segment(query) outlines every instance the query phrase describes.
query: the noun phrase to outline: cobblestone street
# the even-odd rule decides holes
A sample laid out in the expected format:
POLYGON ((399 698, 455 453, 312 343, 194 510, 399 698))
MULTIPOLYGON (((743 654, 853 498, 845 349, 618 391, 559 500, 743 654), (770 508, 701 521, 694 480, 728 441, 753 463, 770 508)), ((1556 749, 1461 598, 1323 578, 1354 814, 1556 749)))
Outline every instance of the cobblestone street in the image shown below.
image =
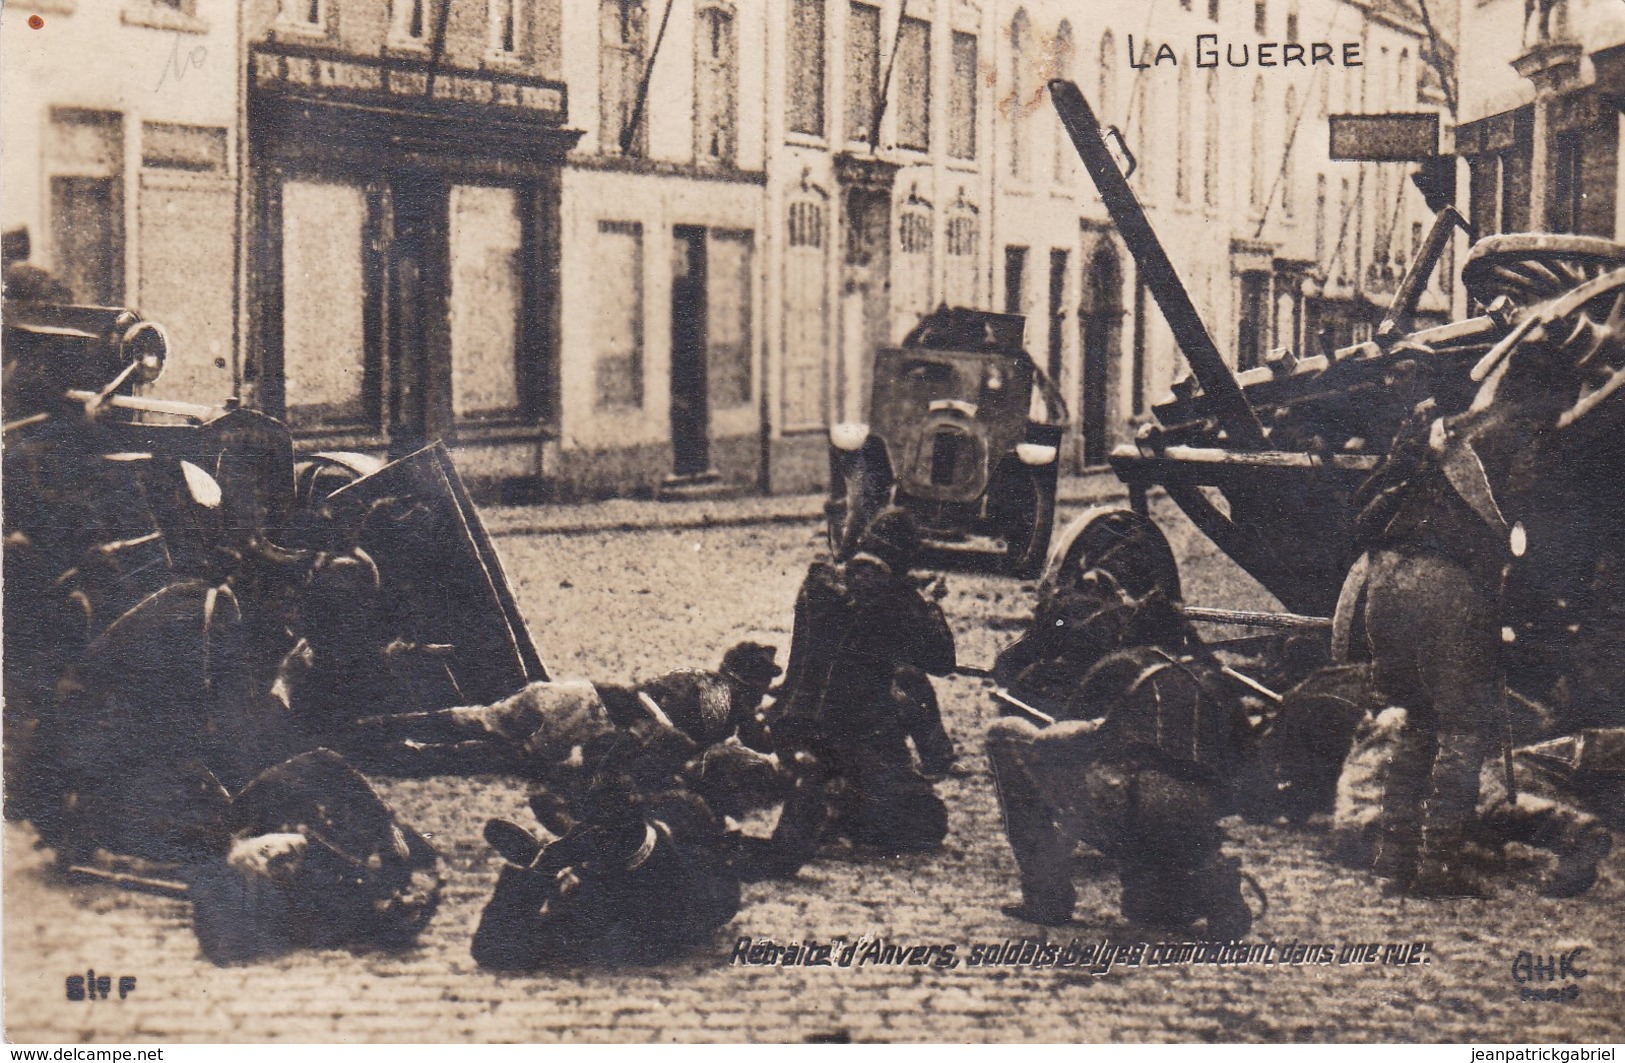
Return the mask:
MULTIPOLYGON (((708 948, 655 968, 618 971, 589 966, 528 976, 494 976, 476 968, 469 942, 500 865, 479 833, 488 816, 527 817, 522 783, 506 778, 379 779, 382 794, 441 850, 448 885, 440 909, 415 949, 399 955, 304 952, 255 966, 218 969, 200 956, 185 902, 61 882, 25 824, 5 823, 5 1034, 10 1041, 448 1041, 927 1040, 1596 1041, 1625 1037, 1625 858, 1617 848, 1593 891, 1578 901, 1540 899, 1526 879, 1507 883, 1495 900, 1430 902, 1384 898, 1374 880, 1328 863, 1326 832, 1229 823, 1230 845, 1270 898, 1253 938, 1278 944, 1427 943, 1428 964, 1117 967, 1101 975, 1074 969, 903 966, 797 969, 729 965, 738 937, 787 943, 871 935, 904 945, 998 943, 1040 934, 998 912, 1017 887, 979 737, 995 714, 982 679, 938 681, 945 716, 970 772, 939 787, 950 808, 950 837, 940 853, 883 860, 853 850, 827 850, 792 882, 749 885, 740 915, 708 948), (1558 955, 1580 947, 1574 1001, 1522 1002, 1511 969, 1519 951, 1558 955), (127 999, 67 1002, 63 979, 87 971, 138 979, 127 999)), ((489 520, 534 637, 554 676, 625 682, 677 666, 711 667, 734 641, 755 637, 787 649, 794 593, 823 531, 788 508, 762 523, 731 523, 724 513, 665 528, 632 518, 658 508, 624 504, 605 519, 563 532, 521 510, 492 511, 489 520)), ((964 663, 988 665, 1030 610, 1031 584, 954 571, 945 603, 964 663)), ((1250 608, 1269 602, 1166 506, 1157 512, 1183 561, 1186 594, 1194 603, 1250 608)), ((1082 861, 1077 926, 1048 940, 1139 942, 1148 934, 1118 914, 1116 876, 1106 863, 1082 861)))

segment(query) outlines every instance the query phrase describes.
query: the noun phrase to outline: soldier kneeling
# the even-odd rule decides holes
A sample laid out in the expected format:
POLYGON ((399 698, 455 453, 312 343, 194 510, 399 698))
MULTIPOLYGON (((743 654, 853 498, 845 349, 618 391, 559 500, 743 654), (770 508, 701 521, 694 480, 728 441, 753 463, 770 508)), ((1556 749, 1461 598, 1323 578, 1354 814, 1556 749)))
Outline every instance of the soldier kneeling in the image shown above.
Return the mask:
POLYGON ((1183 928, 1205 921, 1207 938, 1237 940, 1248 933, 1253 917, 1242 896, 1239 860, 1222 856, 1219 820, 1229 800, 1227 785, 1245 733, 1246 719, 1211 658, 1175 654, 1157 647, 1140 647, 1108 654, 1087 673, 1070 703, 1074 717, 1041 728, 1021 718, 1003 718, 991 726, 986 743, 1008 836, 1021 874, 1022 903, 1003 909, 1012 917, 1049 926, 1070 923, 1076 897, 1070 869, 1075 842, 1083 841, 1118 861, 1124 916, 1143 924, 1183 928))

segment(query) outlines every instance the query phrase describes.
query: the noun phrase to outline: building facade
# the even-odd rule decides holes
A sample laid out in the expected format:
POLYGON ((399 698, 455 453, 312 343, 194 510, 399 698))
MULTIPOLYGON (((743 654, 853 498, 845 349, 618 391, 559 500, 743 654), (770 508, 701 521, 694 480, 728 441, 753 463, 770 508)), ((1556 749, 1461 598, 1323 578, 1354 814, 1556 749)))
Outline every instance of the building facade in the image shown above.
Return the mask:
MULTIPOLYGON (((1068 468, 1100 465, 1185 370, 1170 332, 1058 122, 1044 85, 1052 76, 1074 79, 1138 163, 1131 181, 1222 352, 1244 370, 1279 346, 1312 351, 1364 338, 1418 251, 1429 215, 1408 163, 1333 162, 1327 155, 1330 114, 1449 110, 1454 102, 1422 0, 1158 0, 1142 5, 1023 0, 532 0, 12 0, 4 13, 8 77, 35 77, 42 91, 6 112, 7 225, 28 224, 41 265, 60 267, 88 298, 133 303, 171 326, 177 353, 157 392, 209 401, 233 394, 289 421, 302 448, 398 453, 445 438, 476 485, 547 497, 723 490, 806 491, 825 484, 827 425, 866 417, 873 349, 900 341, 921 314, 943 303, 1025 314, 1027 346, 1069 403, 1068 468), (120 58, 73 78, 63 25, 120 58)), ((1546 50, 1556 104, 1529 112, 1536 85, 1518 74, 1461 88, 1472 157, 1500 159, 1524 127, 1577 128, 1571 89, 1613 69, 1608 48, 1584 51, 1564 81, 1563 48, 1603 4, 1557 4, 1546 50)), ((1573 137, 1539 163, 1551 204, 1582 187, 1575 225, 1606 228, 1593 191, 1618 177, 1594 142, 1573 137)), ((1506 43, 1471 27, 1463 36, 1463 69, 1491 66, 1481 53, 1506 43)), ((1499 205, 1532 165, 1510 155, 1495 167, 1499 205)), ((1452 259, 1423 300, 1425 312, 1448 311, 1452 259)), ((1471 183, 1475 202, 1491 198, 1482 160, 1471 183)))
MULTIPOLYGON (((1438 80, 1424 60, 1432 40, 1417 9, 1402 4, 1335 0, 1159 0, 1143 9, 1000 0, 992 53, 1002 120, 994 147, 994 307, 1027 315, 1027 345, 1059 385, 1071 406, 1070 455, 1074 468, 1097 465, 1133 432, 1186 368, 1165 322, 1041 89, 1047 77, 1076 80, 1104 127, 1116 127, 1137 165, 1130 182, 1218 347, 1236 369, 1252 368, 1276 346, 1312 353, 1368 337, 1422 241, 1431 215, 1406 163, 1334 162, 1329 155, 1328 116, 1339 113, 1442 112, 1438 80)), ((1451 286, 1442 267, 1421 305, 1425 313, 1446 314, 1451 286)))
POLYGON ((0 7, 0 54, 6 82, 3 228, 28 230, 32 262, 54 272, 81 302, 138 306, 170 332, 172 352, 163 382, 166 395, 215 402, 235 392, 239 298, 237 240, 239 153, 237 55, 239 4, 234 0, 17 0, 0 7))
POLYGON ((763 274, 767 254, 762 222, 765 173, 763 122, 767 25, 761 5, 718 0, 665 4, 642 0, 564 0, 563 73, 580 102, 571 118, 585 132, 563 175, 563 405, 558 448, 546 475, 561 494, 761 488, 765 483, 763 274))
POLYGON ((767 145, 766 227, 772 252, 766 273, 769 350, 768 431, 772 489, 792 491, 822 487, 828 475, 826 427, 834 420, 861 420, 867 412, 873 349, 900 341, 922 314, 939 304, 990 306, 991 210, 995 88, 988 76, 993 53, 991 4, 973 0, 914 0, 907 4, 850 0, 768 0, 768 23, 780 29, 766 42, 770 70, 765 134, 767 145))
POLYGON ((559 5, 518 0, 260 0, 245 6, 243 61, 247 155, 248 336, 241 386, 252 403, 287 421, 303 447, 403 453, 434 439, 446 439, 470 480, 503 484, 535 479, 560 421, 560 173, 576 134, 565 126, 567 95, 560 73, 559 5))
POLYGON ((1540 229, 1625 240, 1625 170, 1620 163, 1622 109, 1625 105, 1625 7, 1605 0, 1545 0, 1527 5, 1517 0, 1462 0, 1459 81, 1462 114, 1455 140, 1472 221, 1479 235, 1540 229))

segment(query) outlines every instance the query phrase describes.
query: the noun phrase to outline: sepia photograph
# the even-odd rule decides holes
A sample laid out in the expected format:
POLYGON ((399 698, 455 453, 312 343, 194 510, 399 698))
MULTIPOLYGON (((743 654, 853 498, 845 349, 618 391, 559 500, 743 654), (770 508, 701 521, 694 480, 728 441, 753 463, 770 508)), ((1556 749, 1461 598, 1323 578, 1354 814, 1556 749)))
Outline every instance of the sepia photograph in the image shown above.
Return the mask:
POLYGON ((3 1038, 44 1045, 642 1043, 1583 1044, 1625 1041, 1625 6, 1623 0, 5 0, 0 15, 3 428, 3 1038))

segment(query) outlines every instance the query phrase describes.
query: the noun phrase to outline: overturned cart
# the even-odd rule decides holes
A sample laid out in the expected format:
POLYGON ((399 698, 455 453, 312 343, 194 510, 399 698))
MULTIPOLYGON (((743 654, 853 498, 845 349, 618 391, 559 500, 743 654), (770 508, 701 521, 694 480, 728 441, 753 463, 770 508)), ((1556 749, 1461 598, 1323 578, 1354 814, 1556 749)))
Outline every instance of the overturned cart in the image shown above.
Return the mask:
MULTIPOLYGON (((1541 234, 1490 237, 1474 247, 1462 282, 1482 312, 1464 321, 1411 332, 1419 292, 1459 217, 1446 208, 1372 341, 1304 358, 1279 350, 1260 368, 1233 376, 1215 348, 1076 87, 1050 83, 1057 109, 1193 370, 1132 446, 1114 451, 1111 464, 1130 490, 1134 508, 1086 513, 1056 540, 1026 633, 995 664, 999 706, 1047 724, 1076 720, 1048 740, 1105 735, 1108 756, 1147 749, 1208 770, 1242 811, 1267 821, 1333 812, 1340 854, 1423 895, 1462 895, 1479 887, 1451 870, 1455 841, 1467 836, 1550 846, 1558 860, 1542 889, 1550 897, 1584 893, 1612 842, 1597 821, 1625 826, 1625 658, 1625 476, 1625 246, 1594 238, 1541 234), (1159 486, 1215 544, 1284 605, 1285 611, 1249 612, 1184 605, 1174 552, 1146 510, 1149 488, 1159 486), (1191 620, 1285 631, 1213 643, 1197 638, 1191 620), (1491 786, 1479 777, 1490 746, 1500 746, 1491 786)), ((1012 751, 1043 742, 1034 728, 1000 725, 1012 751)))
MULTIPOLYGON (((1107 512, 1067 531, 1052 551, 1052 572, 1108 565, 1141 593, 1156 585, 1178 599, 1180 582, 1167 541, 1147 517, 1147 489, 1159 485, 1201 531, 1285 606, 1287 613, 1263 614, 1185 606, 1187 618, 1293 629, 1329 630, 1345 579, 1361 551, 1356 524, 1367 498, 1360 489, 1419 428, 1425 448, 1428 425, 1492 402, 1509 361, 1537 357, 1519 348, 1539 346, 1539 357, 1565 363, 1546 375, 1555 395, 1538 398, 1562 406, 1552 422, 1591 460, 1619 464, 1618 441, 1606 428, 1619 417, 1612 400, 1621 384, 1620 296, 1625 290, 1625 246, 1590 237, 1543 234, 1492 236, 1477 243, 1462 270, 1462 282, 1481 313, 1462 321, 1411 332, 1419 299, 1460 217, 1452 207, 1441 212, 1371 341, 1306 357, 1277 349, 1257 368, 1233 375, 1210 336, 1112 152, 1093 112, 1075 84, 1057 80, 1049 85, 1057 111, 1191 369, 1132 445, 1116 447, 1109 460, 1129 491, 1134 512, 1107 512)), ((1519 392, 1498 401, 1536 400, 1520 377, 1519 392)))

